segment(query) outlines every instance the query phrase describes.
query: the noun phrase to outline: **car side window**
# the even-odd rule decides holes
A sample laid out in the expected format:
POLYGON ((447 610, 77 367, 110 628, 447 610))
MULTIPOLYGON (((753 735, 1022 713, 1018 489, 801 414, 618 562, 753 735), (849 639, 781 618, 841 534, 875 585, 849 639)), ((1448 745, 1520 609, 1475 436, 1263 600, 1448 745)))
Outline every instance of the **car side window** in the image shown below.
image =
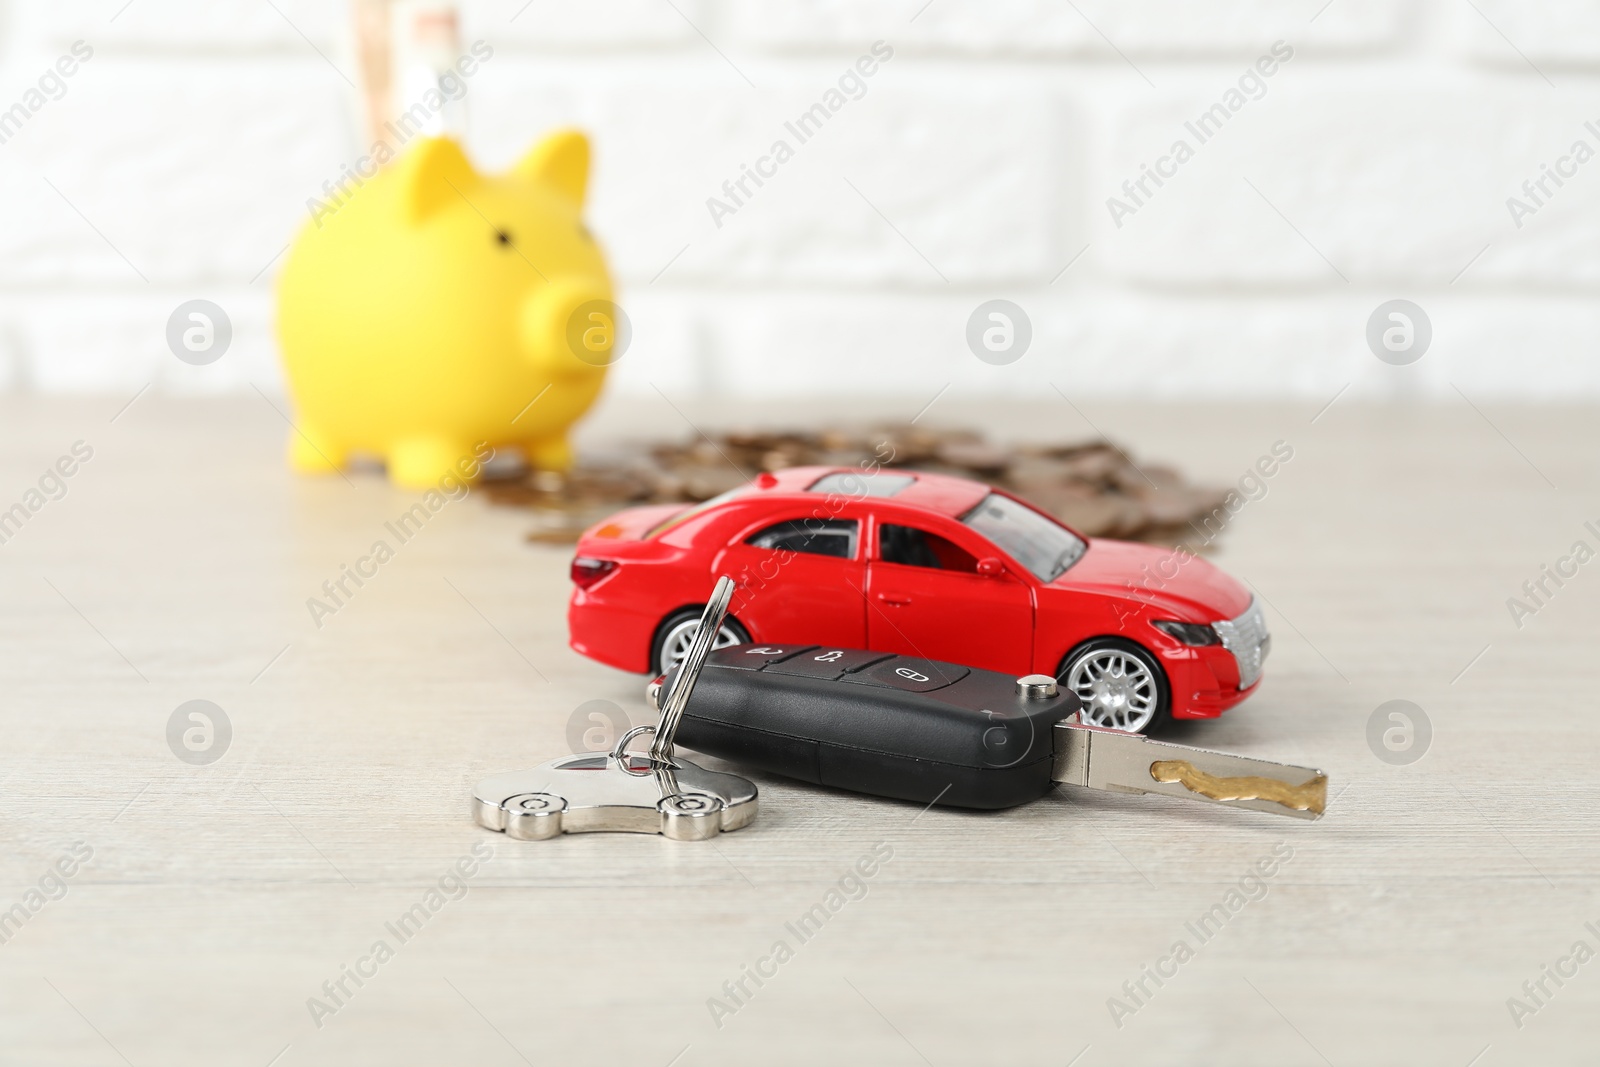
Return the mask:
POLYGON ((977 560, 969 552, 945 538, 916 528, 900 525, 884 524, 879 526, 879 556, 885 562, 976 574, 977 560))
POLYGON ((786 549, 794 552, 848 559, 854 557, 859 524, 856 520, 807 518, 784 521, 767 527, 746 539, 746 543, 755 547, 773 549, 786 549))

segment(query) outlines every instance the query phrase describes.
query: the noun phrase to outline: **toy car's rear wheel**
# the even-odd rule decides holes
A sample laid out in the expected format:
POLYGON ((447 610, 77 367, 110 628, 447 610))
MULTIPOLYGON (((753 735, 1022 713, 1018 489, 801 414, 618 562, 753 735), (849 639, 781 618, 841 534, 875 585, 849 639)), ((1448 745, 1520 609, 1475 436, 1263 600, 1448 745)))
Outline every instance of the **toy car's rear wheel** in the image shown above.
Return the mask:
POLYGON ((1056 675, 1058 680, 1078 696, 1083 705, 1082 720, 1087 724, 1136 733, 1142 733, 1169 720, 1170 694, 1164 671, 1149 651, 1130 641, 1109 637, 1089 640, 1065 656, 1056 675))
MULTIPOLYGON (((677 665, 687 653, 698 626, 704 608, 688 608, 676 613, 663 622, 658 629, 651 656, 652 672, 657 675, 664 673, 677 665)), ((750 637, 741 625, 731 618, 727 618, 719 630, 712 648, 720 648, 749 641, 750 637)))

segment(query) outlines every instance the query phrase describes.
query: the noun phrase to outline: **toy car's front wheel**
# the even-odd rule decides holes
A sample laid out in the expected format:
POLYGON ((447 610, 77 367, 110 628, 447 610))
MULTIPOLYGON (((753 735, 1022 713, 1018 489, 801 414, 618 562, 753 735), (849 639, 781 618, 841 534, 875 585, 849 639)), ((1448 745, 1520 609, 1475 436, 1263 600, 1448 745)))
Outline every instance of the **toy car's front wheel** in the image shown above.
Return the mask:
POLYGON ((1082 722, 1137 734, 1168 721, 1171 695, 1164 672, 1151 652, 1132 642, 1118 638, 1104 637, 1087 641, 1064 657, 1057 673, 1058 681, 1078 695, 1083 707, 1082 722))
MULTIPOLYGON (((699 623, 704 608, 686 608, 668 617, 658 629, 651 651, 651 665, 653 674, 658 676, 675 667, 687 653, 699 623)), ((737 621, 728 617, 719 630, 712 648, 719 648, 750 641, 749 635, 737 621)))

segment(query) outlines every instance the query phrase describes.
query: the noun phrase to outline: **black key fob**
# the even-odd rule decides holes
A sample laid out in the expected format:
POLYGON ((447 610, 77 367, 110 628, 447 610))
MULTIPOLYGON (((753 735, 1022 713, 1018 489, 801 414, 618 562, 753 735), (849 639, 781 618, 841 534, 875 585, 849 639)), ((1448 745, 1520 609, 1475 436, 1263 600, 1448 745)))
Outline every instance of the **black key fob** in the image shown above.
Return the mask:
POLYGON ((845 790, 923 803, 978 809, 1000 809, 1036 799, 1053 789, 1054 725, 1079 713, 1079 699, 1036 675, 1025 679, 938 661, 860 650, 814 646, 742 644, 713 651, 685 708, 676 739, 681 745, 754 769, 845 790))

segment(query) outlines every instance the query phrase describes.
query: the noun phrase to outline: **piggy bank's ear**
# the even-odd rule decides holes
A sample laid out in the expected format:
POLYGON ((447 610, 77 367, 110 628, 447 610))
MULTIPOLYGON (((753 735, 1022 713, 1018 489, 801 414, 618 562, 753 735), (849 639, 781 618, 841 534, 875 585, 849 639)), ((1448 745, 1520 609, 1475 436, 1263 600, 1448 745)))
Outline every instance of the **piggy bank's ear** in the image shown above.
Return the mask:
POLYGON ((419 143, 397 163, 402 210, 408 222, 421 223, 438 211, 460 200, 477 181, 477 176, 459 145, 449 138, 430 138, 419 143))
POLYGON ((578 130, 568 129, 555 132, 536 145, 515 167, 516 174, 555 189, 581 209, 584 202, 589 170, 590 152, 588 138, 578 130))

